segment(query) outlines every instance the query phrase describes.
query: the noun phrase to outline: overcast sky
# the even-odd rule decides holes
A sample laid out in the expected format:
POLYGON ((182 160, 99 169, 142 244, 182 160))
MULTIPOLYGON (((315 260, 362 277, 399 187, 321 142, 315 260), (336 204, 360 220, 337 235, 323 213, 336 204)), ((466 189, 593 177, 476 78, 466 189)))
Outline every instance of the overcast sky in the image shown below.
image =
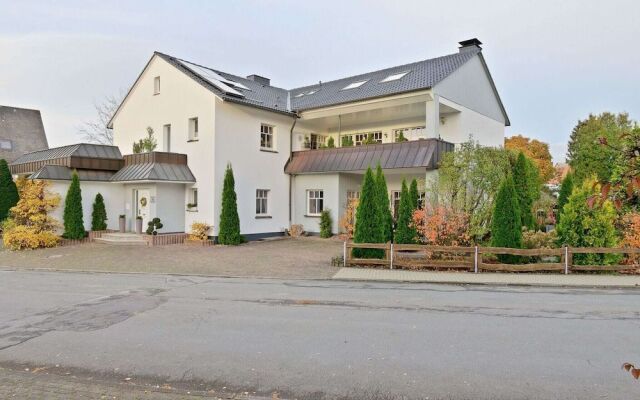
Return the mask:
POLYGON ((522 134, 549 142, 555 162, 564 160, 568 135, 578 119, 603 111, 628 112, 633 119, 640 119, 640 51, 636 50, 640 32, 640 1, 406 1, 398 0, 376 1, 157 1, 56 1, 0 0, 0 104, 40 109, 51 147, 78 142, 78 125, 94 118, 93 102, 128 89, 155 49, 238 75, 258 74, 271 78, 273 85, 290 88, 457 52, 457 41, 477 37, 484 43, 483 52, 511 120, 507 135, 522 134))

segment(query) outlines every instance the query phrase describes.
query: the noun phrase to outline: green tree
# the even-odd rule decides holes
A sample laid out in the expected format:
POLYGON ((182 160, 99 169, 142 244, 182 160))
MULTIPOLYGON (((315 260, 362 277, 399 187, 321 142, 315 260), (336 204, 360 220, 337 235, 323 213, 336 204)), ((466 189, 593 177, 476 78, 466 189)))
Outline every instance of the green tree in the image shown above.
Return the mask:
POLYGON ((391 241, 393 238, 393 217, 391 213, 389 195, 385 177, 380 164, 378 163, 376 171, 376 182, 378 194, 378 198, 377 202, 380 215, 380 220, 383 221, 383 225, 385 233, 385 241, 391 241))
POLYGON ((571 133, 568 148, 567 159, 574 172, 575 185, 580 185, 584 180, 589 179, 595 174, 599 181, 609 181, 619 162, 620 152, 615 149, 621 146, 622 134, 632 129, 633 125, 627 113, 614 114, 607 112, 597 115, 591 115, 585 120, 579 121, 571 133), (604 140, 610 145, 600 147, 599 143, 604 140))
POLYGON ((79 178, 77 172, 73 171, 72 180, 66 195, 64 211, 63 215, 64 229, 63 237, 70 239, 80 239, 85 237, 85 232, 83 218, 82 198, 79 178))
POLYGON ((219 229, 218 240, 220 244, 233 245, 237 245, 243 242, 243 238, 240 232, 240 222, 237 207, 237 198, 235 190, 235 182, 232 168, 229 163, 226 168, 223 186, 222 197, 222 204, 219 229))
POLYGON ((6 160, 0 158, 0 223, 9 216, 9 210, 17 204, 19 199, 18 189, 13 179, 6 160))
POLYGON ((409 188, 409 197, 411 202, 412 212, 417 209, 418 209, 419 202, 419 198, 418 185, 417 181, 414 177, 411 182, 409 188))
POLYGON ((319 225, 320 227, 320 237, 325 238, 330 238, 332 235, 332 225, 333 223, 330 211, 331 210, 325 209, 321 212, 319 225))
MULTIPOLYGON (((370 166, 364 176, 358 206, 356 213, 356 219, 354 233, 354 243, 385 243, 385 236, 384 221, 381 220, 379 209, 378 192, 378 187, 370 166)), ((365 249, 353 248, 353 256, 359 258, 384 258, 384 251, 379 249, 365 249)))
POLYGON ((335 148, 335 141, 333 137, 329 137, 327 141, 327 143, 326 147, 329 148, 335 148))
POLYGON ((557 204, 557 214, 556 223, 559 223, 563 212, 563 209, 573 191, 574 187, 573 180, 573 173, 568 173, 565 178, 561 183, 557 204))
POLYGON ((95 198, 93 205, 92 218, 92 222, 91 229, 94 231, 99 231, 106 230, 107 226, 106 222, 107 218, 106 210, 103 197, 99 192, 95 198))
POLYGON ((154 136, 154 132, 151 127, 147 127, 147 137, 138 141, 133 143, 133 153, 141 153, 150 152, 154 151, 157 147, 157 142, 154 136))
POLYGON ((412 199, 405 180, 403 179, 401 188, 400 201, 398 212, 397 225, 394 238, 394 242, 400 244, 411 244, 416 243, 417 233, 412 221, 414 208, 413 209, 412 199))
POLYGON ((537 168, 534 166, 527 165, 526 158, 522 152, 519 152, 516 162, 513 168, 513 178, 519 206, 522 225, 531 228, 534 226, 534 219, 532 209, 533 200, 531 188, 532 184, 535 185, 535 182, 530 182, 531 178, 531 168, 537 168))
MULTIPOLYGON (((496 197, 495 202, 491 227, 491 244, 495 247, 522 248, 522 225, 518 200, 518 196, 516 192, 514 181, 512 176, 508 175, 501 185, 496 197)), ((519 261, 519 257, 511 255, 498 255, 501 262, 511 263, 519 261)))
MULTIPOLYGON (((585 180, 580 186, 575 187, 563 209, 562 217, 556 228, 558 238, 557 244, 575 247, 615 247, 618 243, 618 236, 615 226, 617 215, 614 207, 611 201, 607 200, 597 207, 590 207, 587 199, 597 193, 597 186, 594 178, 585 180)), ((615 254, 574 254, 573 263, 581 265, 602 265, 615 264, 620 260, 620 256, 615 254)))

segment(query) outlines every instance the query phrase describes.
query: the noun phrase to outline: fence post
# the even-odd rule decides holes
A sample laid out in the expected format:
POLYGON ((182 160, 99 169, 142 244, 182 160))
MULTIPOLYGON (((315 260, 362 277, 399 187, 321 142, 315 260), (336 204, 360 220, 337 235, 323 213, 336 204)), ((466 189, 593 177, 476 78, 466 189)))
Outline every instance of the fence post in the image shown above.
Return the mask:
POLYGON ((565 246, 565 253, 564 255, 565 267, 564 271, 565 275, 568 274, 568 267, 569 263, 568 256, 568 248, 569 247, 565 246))
POLYGON ((478 273, 478 247, 476 244, 474 251, 474 273, 478 273))
POLYGON ((393 242, 391 242, 390 247, 390 268, 392 271, 393 267, 394 255, 394 251, 393 242))
POLYGON ((347 265, 347 243, 346 239, 343 243, 343 266, 346 267, 347 265))

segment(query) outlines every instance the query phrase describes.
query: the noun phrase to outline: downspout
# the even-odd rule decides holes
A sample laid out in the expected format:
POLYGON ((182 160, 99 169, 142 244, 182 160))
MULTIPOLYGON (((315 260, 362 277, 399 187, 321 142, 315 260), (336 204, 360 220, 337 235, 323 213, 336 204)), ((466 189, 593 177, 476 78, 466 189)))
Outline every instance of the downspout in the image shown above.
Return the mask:
MULTIPOLYGON (((288 204, 289 228, 290 228, 292 224, 292 181, 295 175, 289 174, 289 184, 288 191, 289 195, 288 204)), ((292 161, 293 145, 293 132, 296 125, 297 120, 299 117, 296 113, 293 117, 293 122, 290 131, 290 139, 289 158, 287 164, 292 161)))

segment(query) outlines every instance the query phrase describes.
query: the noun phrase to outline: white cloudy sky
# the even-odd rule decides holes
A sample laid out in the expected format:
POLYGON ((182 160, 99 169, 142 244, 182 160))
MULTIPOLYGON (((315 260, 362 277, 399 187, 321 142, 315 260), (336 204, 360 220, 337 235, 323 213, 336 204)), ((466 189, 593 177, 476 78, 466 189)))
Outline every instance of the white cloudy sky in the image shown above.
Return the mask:
POLYGON ((0 104, 41 109, 51 146, 77 142, 77 127, 84 121, 94 119, 93 102, 128 89, 155 49, 239 75, 255 73, 270 77, 274 85, 289 88, 456 52, 459 40, 476 37, 484 42, 484 53, 512 122, 507 135, 520 133, 549 142, 556 161, 563 161, 568 135, 578 119, 603 111, 629 112, 634 119, 640 119, 640 51, 636 51, 640 33, 640 0, 512 1, 328 1, 186 1, 110 1, 106 0, 58 1, 0 0, 0 104))

